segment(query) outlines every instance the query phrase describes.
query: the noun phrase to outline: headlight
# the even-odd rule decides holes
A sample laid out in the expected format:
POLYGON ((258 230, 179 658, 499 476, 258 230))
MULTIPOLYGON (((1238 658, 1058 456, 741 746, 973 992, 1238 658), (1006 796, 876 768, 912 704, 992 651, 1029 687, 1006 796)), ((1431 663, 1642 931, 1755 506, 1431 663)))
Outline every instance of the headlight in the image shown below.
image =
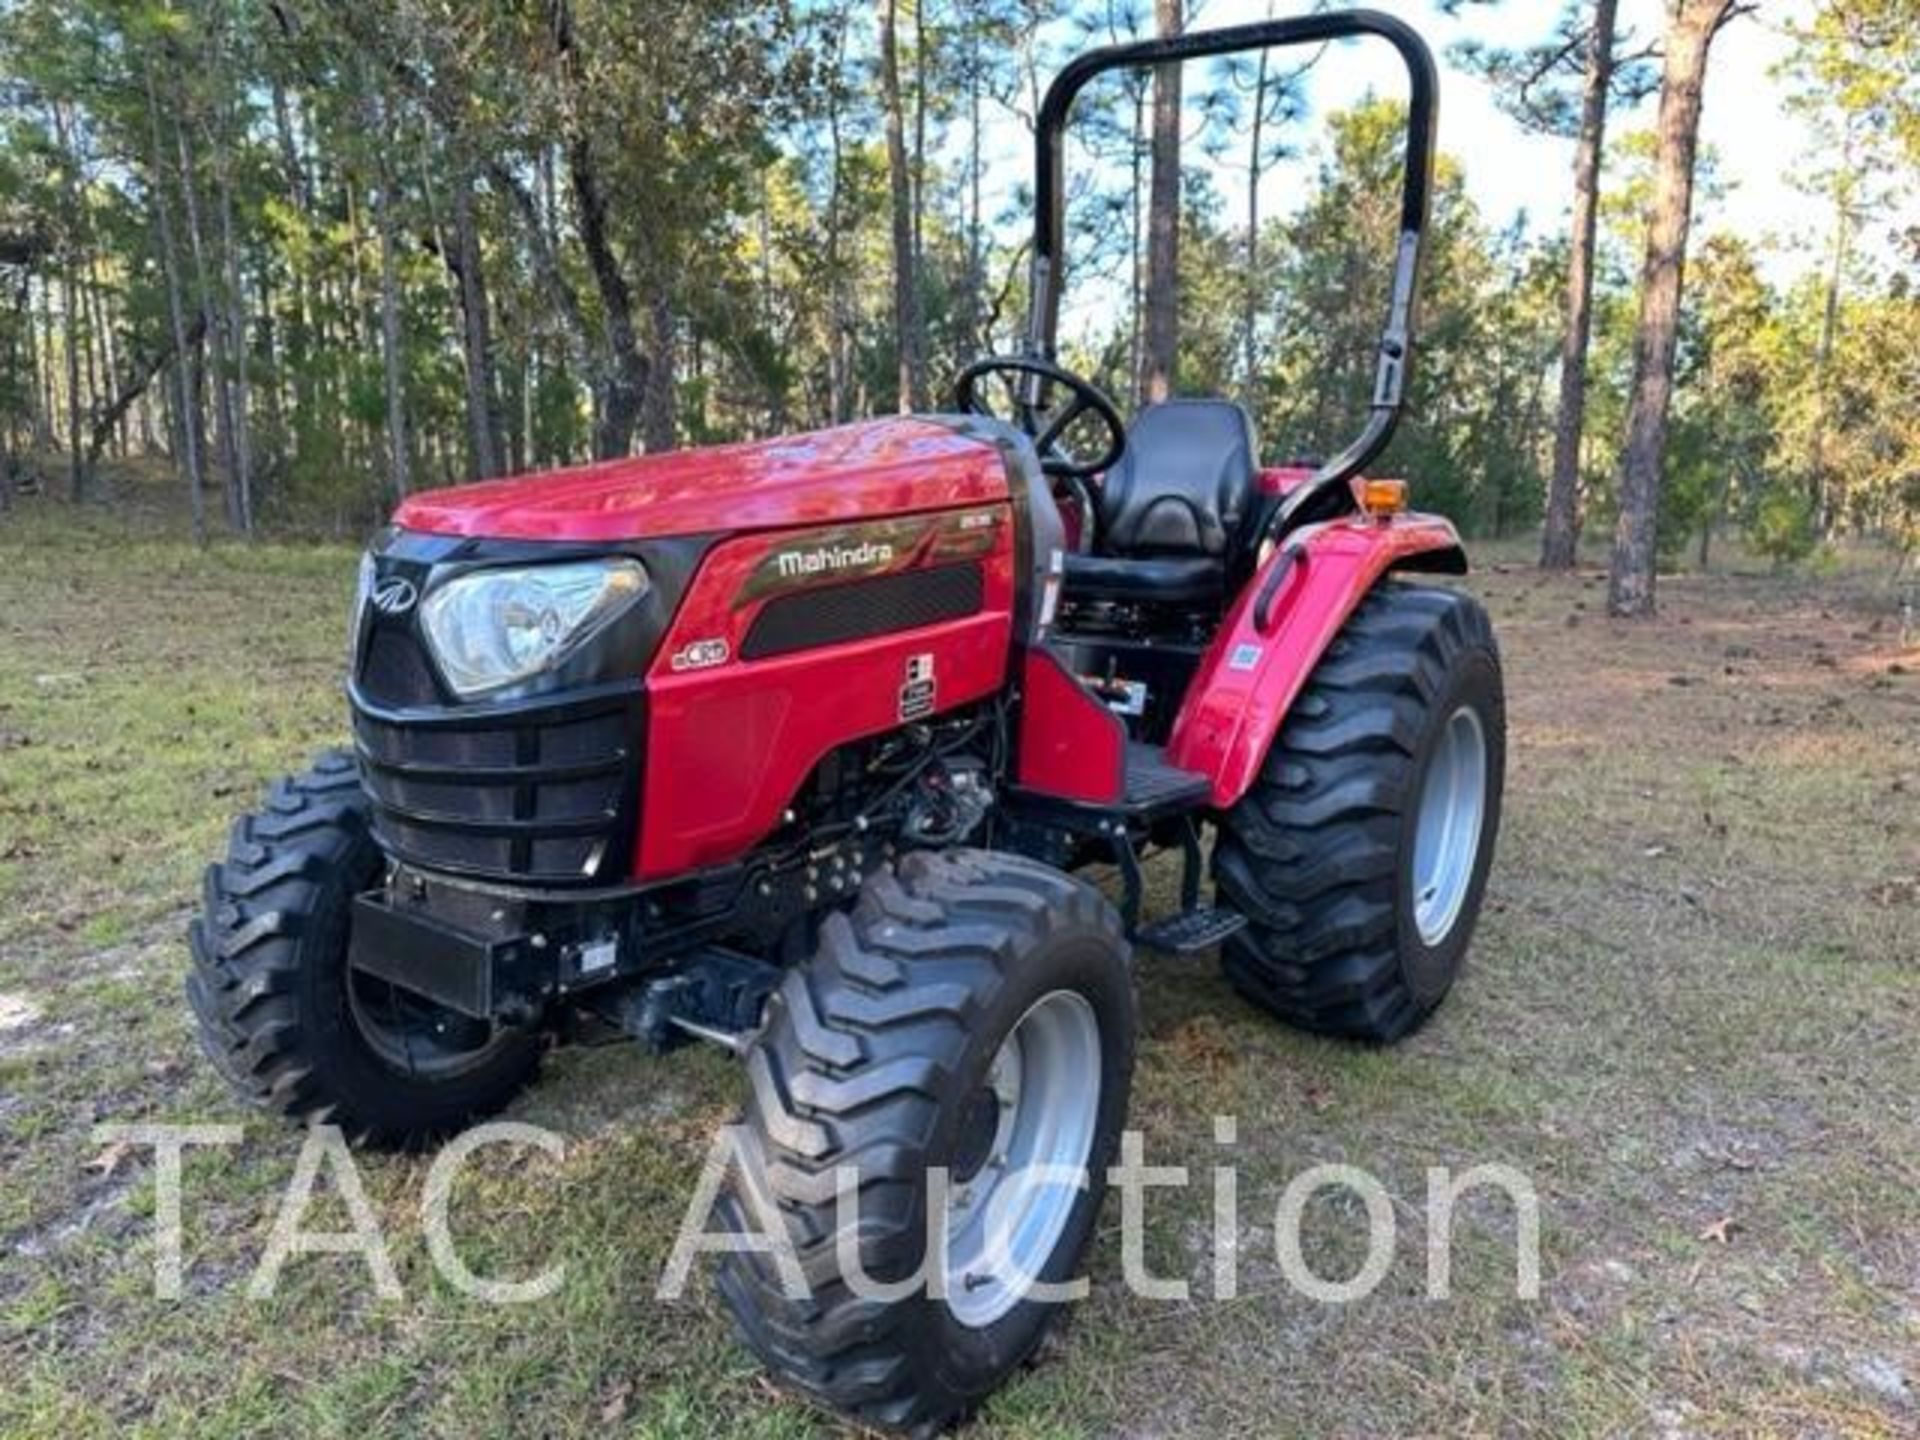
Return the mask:
POLYGON ((464 699, 520 683, 550 668, 645 595, 650 585, 646 570, 634 559, 622 559, 474 571, 431 589, 421 606, 421 619, 428 642, 450 687, 464 699))

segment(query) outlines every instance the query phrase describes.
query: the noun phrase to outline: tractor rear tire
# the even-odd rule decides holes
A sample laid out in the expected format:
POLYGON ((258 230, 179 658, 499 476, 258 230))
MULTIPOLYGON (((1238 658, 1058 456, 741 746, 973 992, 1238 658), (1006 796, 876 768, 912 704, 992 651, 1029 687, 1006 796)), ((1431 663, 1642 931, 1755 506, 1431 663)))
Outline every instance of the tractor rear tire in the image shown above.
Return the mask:
POLYGON ((828 917, 812 960, 790 972, 771 1000, 763 1032, 746 1059, 752 1091, 717 1214, 733 1232, 785 1242, 797 1270, 786 1276, 767 1253, 728 1253, 716 1283, 744 1343, 780 1378, 868 1424, 924 1432, 966 1416, 1032 1353, 1064 1302, 1035 1296, 1019 1276, 1059 1285, 1076 1277, 1097 1217, 1129 1099, 1137 1013, 1128 947, 1113 908, 1092 886, 1032 860, 980 850, 914 854, 869 882, 853 912, 828 917), (1002 1194, 1009 1213, 1043 1217, 1023 1259, 992 1273, 966 1217, 989 1211, 1002 1194), (844 1240, 867 1277, 899 1284, 893 1298, 857 1294, 837 1252, 837 1178, 844 1167, 852 1186, 844 1240), (1024 1210, 1006 1181, 1048 1163, 1084 1174, 1084 1187, 1060 1186, 1024 1210), (928 1240, 948 1233, 931 1192, 930 1166, 952 1174, 951 1242, 928 1240), (1047 1128, 1078 1138, 1066 1150, 1027 1144, 1047 1128), (970 1261, 955 1283, 955 1258, 970 1261))
POLYGON ((540 1057, 540 1038, 533 1032, 498 1030, 472 1036, 470 1045, 450 1045, 444 1035, 475 1024, 443 1011, 436 1015, 378 982, 366 1002, 346 961, 352 899, 378 883, 385 861, 368 828, 367 808, 352 755, 337 751, 322 754, 307 772, 274 783, 260 812, 243 817, 233 827, 226 859, 205 872, 203 913, 190 924, 191 968, 185 983, 202 1047, 235 1092, 252 1104, 304 1123, 338 1125, 359 1144, 411 1148, 444 1136, 503 1107, 530 1080, 540 1057))
POLYGON ((1253 787, 1225 816, 1213 860, 1217 888, 1251 923, 1222 947, 1223 969, 1240 994, 1277 1017, 1311 1032, 1389 1043, 1417 1029, 1446 996, 1462 965, 1482 900, 1499 824, 1505 747, 1503 686, 1498 652, 1486 612, 1471 596, 1452 590, 1388 582, 1368 596, 1345 623, 1290 711, 1253 787))

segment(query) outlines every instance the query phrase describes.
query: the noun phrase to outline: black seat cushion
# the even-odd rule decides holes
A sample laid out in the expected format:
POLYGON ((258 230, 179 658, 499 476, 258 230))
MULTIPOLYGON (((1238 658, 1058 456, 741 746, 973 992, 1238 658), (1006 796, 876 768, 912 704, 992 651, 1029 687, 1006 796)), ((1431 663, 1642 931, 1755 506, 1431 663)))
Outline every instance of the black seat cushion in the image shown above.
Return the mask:
POLYGON ((1225 562, 1207 557, 1170 557, 1134 559, 1107 556, 1068 554, 1065 563, 1065 590, 1074 601, 1143 602, 1198 604, 1218 602, 1224 589, 1225 562))
POLYGON ((1223 597, 1227 559, 1241 538, 1254 497, 1258 451, 1251 419, 1240 405, 1218 399, 1184 399, 1147 407, 1134 418, 1123 457, 1101 482, 1096 503, 1099 509, 1098 554, 1067 556, 1065 577, 1067 594, 1074 600, 1190 604, 1216 603, 1223 597))
POLYGON ((1252 502, 1256 478, 1257 450, 1251 418, 1241 406, 1221 399, 1182 399, 1149 406, 1134 418, 1122 458, 1102 480, 1098 494, 1100 554, 1135 558, 1173 555, 1224 558, 1239 538, 1252 502))

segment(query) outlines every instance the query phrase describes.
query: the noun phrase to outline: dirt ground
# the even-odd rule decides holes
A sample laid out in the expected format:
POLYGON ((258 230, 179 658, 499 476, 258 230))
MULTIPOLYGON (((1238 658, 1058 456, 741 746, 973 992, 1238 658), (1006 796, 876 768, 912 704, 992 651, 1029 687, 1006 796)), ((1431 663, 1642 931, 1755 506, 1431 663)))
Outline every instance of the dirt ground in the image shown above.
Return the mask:
MULTIPOLYGON (((1547 580, 1516 561, 1475 575, 1504 645, 1512 716, 1507 813, 1487 912, 1462 986, 1427 1029, 1397 1050, 1370 1051, 1290 1034, 1235 1000, 1208 959, 1144 962, 1145 1031, 1133 1111, 1152 1161, 1190 1167, 1202 1183, 1150 1199, 1149 1262, 1197 1283, 1185 1305, 1133 1298, 1121 1285, 1117 1208, 1110 1202, 1092 1264, 1095 1292, 973 1430, 993 1436, 1917 1435, 1920 1419, 1920 633, 1903 634, 1898 591, 1856 566, 1819 579, 1740 574, 1666 579, 1658 621, 1608 622, 1596 572, 1547 580), (1274 1204, 1290 1179, 1322 1160, 1366 1166, 1392 1193, 1398 1240, 1387 1280, 1365 1301, 1327 1306, 1290 1291, 1273 1262, 1274 1204), (1543 1214, 1541 1297, 1515 1298, 1512 1212, 1485 1196, 1461 1203, 1450 1300, 1426 1298, 1426 1170, 1512 1165, 1536 1187, 1543 1214), (1244 1260, 1237 1299, 1209 1296, 1209 1169, 1237 1161, 1244 1260), (1231 1156, 1212 1137, 1219 1114, 1238 1117, 1231 1156)), ((246 1296, 298 1149, 298 1137, 231 1103, 192 1043, 179 985, 199 869, 264 782, 344 732, 337 684, 354 556, 345 548, 191 547, 32 506, 0 527, 0 1434, 792 1436, 838 1434, 836 1421, 771 1388, 735 1346, 704 1283, 673 1304, 652 1296, 711 1132, 736 1103, 734 1064, 710 1051, 653 1059, 628 1046, 560 1054, 513 1114, 568 1136, 566 1158, 482 1151, 454 1194, 453 1223, 470 1266, 510 1277, 566 1264, 560 1292, 529 1307, 486 1307, 435 1279, 419 1226, 426 1157, 363 1156, 357 1168, 389 1242, 403 1293, 382 1300, 356 1257, 300 1257, 271 1301, 246 1296), (188 1154, 184 1298, 154 1299, 152 1153, 96 1140, 100 1121, 241 1123, 243 1144, 188 1154)), ((1348 1274, 1363 1249, 1360 1208, 1327 1199, 1307 1211, 1307 1253, 1324 1275, 1348 1274)), ((332 1200, 309 1223, 341 1223, 332 1200)))

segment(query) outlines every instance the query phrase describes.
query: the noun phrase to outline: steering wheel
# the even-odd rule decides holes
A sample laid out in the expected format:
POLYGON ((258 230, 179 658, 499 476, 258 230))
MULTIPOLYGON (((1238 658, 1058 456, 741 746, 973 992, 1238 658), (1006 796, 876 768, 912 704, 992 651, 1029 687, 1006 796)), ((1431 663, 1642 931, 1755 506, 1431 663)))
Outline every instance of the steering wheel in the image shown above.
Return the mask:
POLYGON ((966 368, 956 383, 957 408, 967 413, 1014 424, 1033 439, 1044 472, 1074 499, 1081 515, 1078 550, 1084 553, 1092 547, 1098 512, 1086 480, 1112 468, 1126 447, 1126 427, 1113 401, 1089 381, 1056 364, 1034 356, 1001 356, 985 358, 966 368), (1093 414, 1105 428, 1104 445, 1091 457, 1067 448, 1068 432, 1083 415, 1093 414), (983 383, 993 377, 1002 380, 1011 394, 1011 415, 1000 414, 983 394, 983 383), (1068 392, 1058 406, 1046 400, 1055 385, 1068 392))

